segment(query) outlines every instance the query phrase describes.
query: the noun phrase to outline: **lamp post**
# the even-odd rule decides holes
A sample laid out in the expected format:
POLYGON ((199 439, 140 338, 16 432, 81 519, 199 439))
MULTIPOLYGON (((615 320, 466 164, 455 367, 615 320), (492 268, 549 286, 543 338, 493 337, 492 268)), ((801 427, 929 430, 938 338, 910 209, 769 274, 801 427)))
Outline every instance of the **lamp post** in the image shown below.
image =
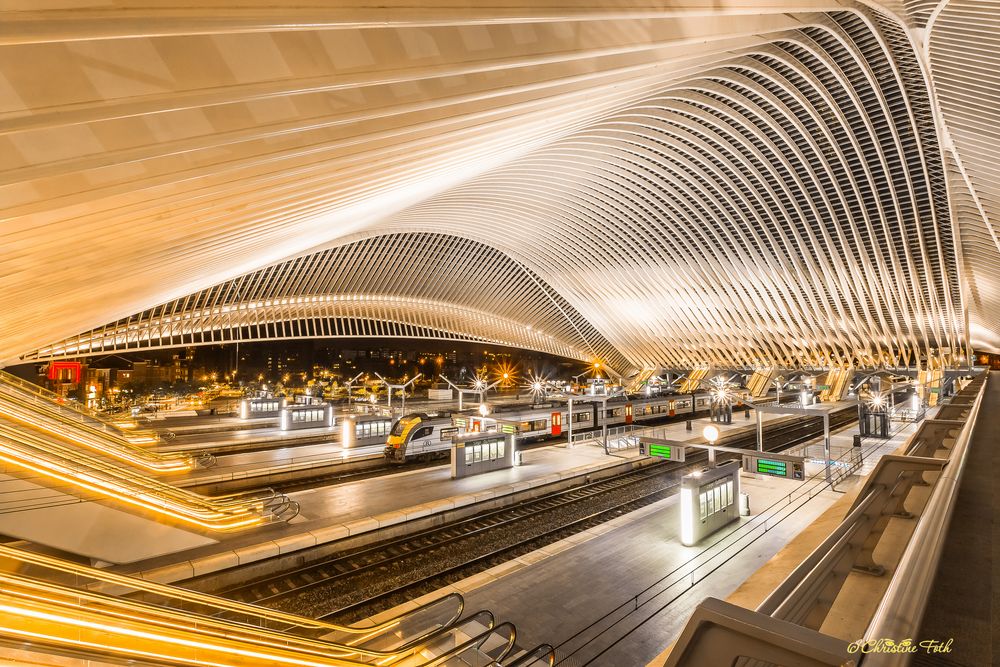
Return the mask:
POLYGON ((393 388, 401 391, 401 395, 402 405, 401 409, 404 414, 405 412, 405 408, 406 388, 423 375, 420 372, 408 381, 402 384, 390 384, 387 380, 377 373, 374 374, 386 385, 388 393, 387 396, 387 406, 391 415, 391 401, 393 388))
POLYGON ((498 380, 490 385, 483 377, 476 377, 471 388, 465 388, 457 386, 441 373, 439 377, 445 381, 454 390, 459 392, 459 411, 464 410, 463 398, 466 393, 478 395, 480 403, 485 402, 485 394, 491 389, 497 386, 502 380, 498 380))
POLYGON ((709 461, 714 467, 716 460, 714 447, 720 433, 717 427, 713 425, 704 427, 702 435, 709 443, 709 461))
POLYGON ((350 379, 346 382, 349 410, 352 403, 352 393, 353 383, 361 377, 364 373, 358 373, 356 376, 350 379))

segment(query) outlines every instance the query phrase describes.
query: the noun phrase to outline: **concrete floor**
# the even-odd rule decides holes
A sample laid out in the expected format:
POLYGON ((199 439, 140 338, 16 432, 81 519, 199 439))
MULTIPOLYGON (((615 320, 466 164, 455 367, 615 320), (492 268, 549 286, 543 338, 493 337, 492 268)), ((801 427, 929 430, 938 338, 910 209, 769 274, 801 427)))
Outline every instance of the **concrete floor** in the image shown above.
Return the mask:
MULTIPOLYGON (((823 488, 821 468, 816 477, 803 483, 742 474, 743 491, 751 496, 752 516, 740 520, 694 547, 683 547, 678 538, 677 497, 669 498, 459 582, 445 589, 463 593, 469 610, 489 608, 501 619, 514 622, 518 629, 518 644, 526 648, 544 642, 557 645, 559 661, 570 655, 567 665, 645 665, 655 658, 677 637, 696 605, 708 595, 724 599, 844 495, 823 488), (713 567, 728 559, 723 568, 713 567)), ((900 428, 889 441, 865 441, 866 471, 878 456, 894 451, 912 431, 913 427, 900 428)), ((853 428, 837 434, 839 444, 852 442, 853 428)), ((386 617, 402 611, 405 606, 384 613, 386 617)), ((417 605, 431 595, 411 602, 417 605)))
MULTIPOLYGON (((656 656, 680 631, 695 605, 706 595, 725 597, 840 496, 825 490, 789 516, 776 523, 759 539, 749 544, 723 568, 710 574, 711 566, 693 570, 695 579, 705 578, 690 588, 692 567, 684 565, 693 558, 697 564, 718 550, 721 560, 736 553, 720 549, 742 535, 748 535, 755 517, 745 517, 692 548, 680 545, 677 496, 659 502, 614 529, 559 552, 509 576, 505 576, 466 593, 467 609, 487 608, 518 626, 519 644, 526 647, 546 642, 556 645, 560 660, 580 648, 568 664, 581 664, 596 657, 594 665, 644 665, 656 656), (578 631, 597 621, 598 626, 577 636, 578 631), (635 611, 633 599, 639 593, 641 605, 635 611), (611 645, 627 631, 628 635, 619 643, 611 645), (619 622, 601 635, 615 620, 619 622), (599 620, 612 613, 610 620, 599 620)), ((762 512, 802 486, 789 480, 743 476, 742 482, 755 511, 762 512)))

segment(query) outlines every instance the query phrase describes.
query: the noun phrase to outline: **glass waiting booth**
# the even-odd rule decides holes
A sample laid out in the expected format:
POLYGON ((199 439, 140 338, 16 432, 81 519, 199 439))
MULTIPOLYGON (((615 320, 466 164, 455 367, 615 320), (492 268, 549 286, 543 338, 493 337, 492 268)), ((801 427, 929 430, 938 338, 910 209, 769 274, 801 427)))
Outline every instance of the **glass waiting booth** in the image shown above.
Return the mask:
POLYGON ((512 467, 516 442, 516 435, 493 432, 471 434, 454 438, 451 450, 451 477, 455 479, 512 467))

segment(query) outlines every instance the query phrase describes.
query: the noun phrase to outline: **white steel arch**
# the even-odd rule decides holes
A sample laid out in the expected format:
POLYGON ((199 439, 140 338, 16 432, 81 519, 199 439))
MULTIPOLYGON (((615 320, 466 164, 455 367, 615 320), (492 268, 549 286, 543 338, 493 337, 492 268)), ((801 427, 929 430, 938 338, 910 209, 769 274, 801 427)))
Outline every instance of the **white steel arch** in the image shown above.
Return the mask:
POLYGON ((0 14, 0 190, 4 268, 0 275, 0 362, 185 344, 311 336, 406 335, 487 341, 606 362, 623 371, 636 367, 889 365, 962 362, 974 349, 1000 350, 1000 235, 997 231, 1000 10, 996 0, 771 3, 766 9, 733 0, 654 9, 637 0, 610 5, 512 0, 497 7, 448 5, 418 10, 403 0, 335 7, 323 0, 295 3, 231 3, 226 12, 171 2, 75 3, 72 9, 44 10, 18 1, 0 14))

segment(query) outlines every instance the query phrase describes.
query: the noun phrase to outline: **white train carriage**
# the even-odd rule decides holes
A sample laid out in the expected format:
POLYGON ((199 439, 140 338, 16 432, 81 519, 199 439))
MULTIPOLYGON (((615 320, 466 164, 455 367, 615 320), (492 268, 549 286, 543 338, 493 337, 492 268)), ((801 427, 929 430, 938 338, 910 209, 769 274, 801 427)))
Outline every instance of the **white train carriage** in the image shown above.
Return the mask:
MULTIPOLYGON (((572 417, 573 432, 581 432, 600 428, 641 423, 685 413, 692 411, 692 399, 695 411, 707 410, 711 404, 711 394, 704 393, 693 396, 689 395, 658 396, 611 399, 605 404, 593 401, 574 403, 572 417)), ((471 413, 455 417, 455 422, 463 432, 475 432, 493 430, 502 430, 503 426, 511 427, 521 441, 559 436, 568 431, 570 416, 568 406, 563 402, 537 406, 501 406, 491 415, 484 417, 471 413)), ((738 392, 736 399, 741 406, 746 397, 738 392)))

